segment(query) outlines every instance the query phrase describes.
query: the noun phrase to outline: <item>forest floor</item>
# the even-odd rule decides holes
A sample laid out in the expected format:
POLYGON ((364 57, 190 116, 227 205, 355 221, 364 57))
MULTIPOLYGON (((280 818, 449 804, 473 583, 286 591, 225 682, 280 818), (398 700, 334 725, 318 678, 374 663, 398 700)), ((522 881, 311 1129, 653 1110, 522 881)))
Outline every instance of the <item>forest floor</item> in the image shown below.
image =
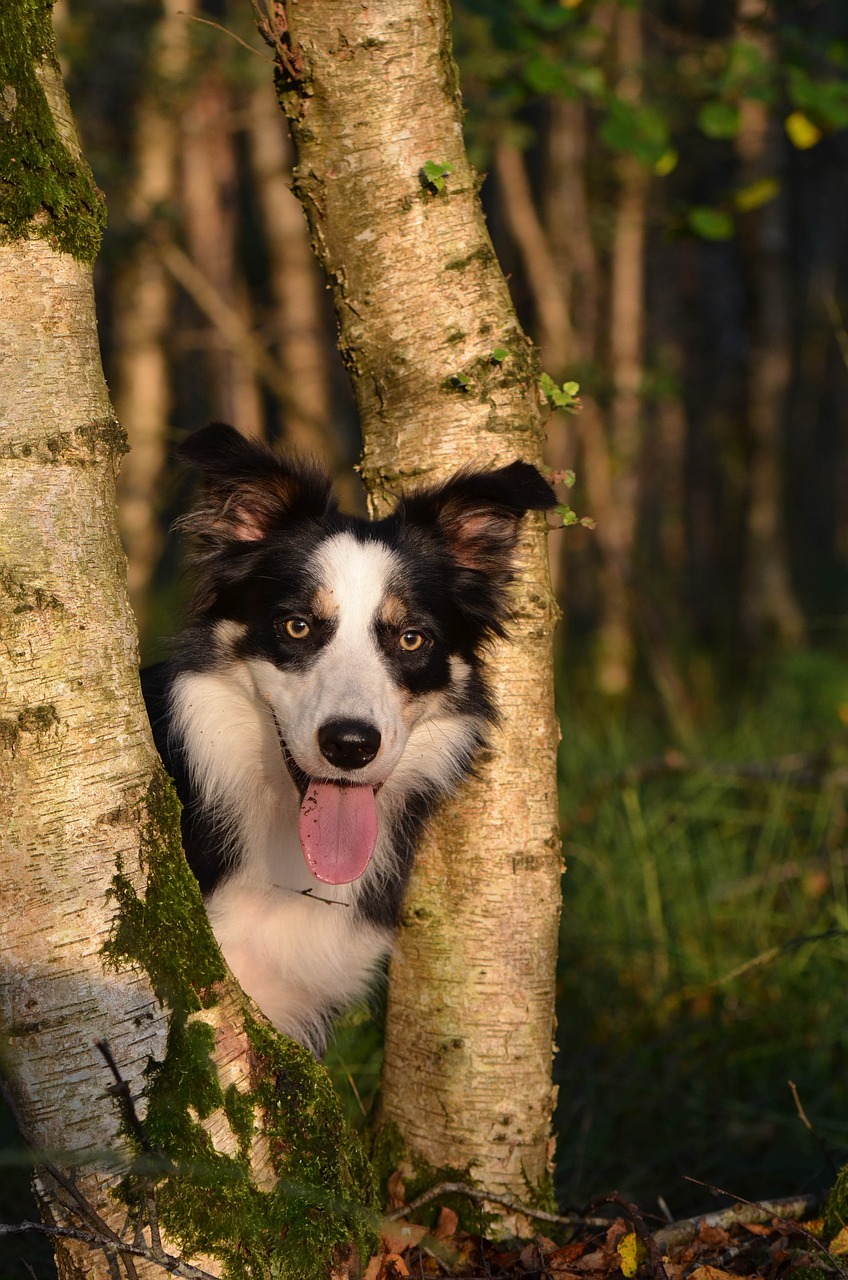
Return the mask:
POLYGON ((814 1205, 802 1199, 763 1205, 739 1204, 679 1223, 650 1226, 635 1206, 627 1206, 628 1213, 604 1220, 593 1216, 569 1229, 567 1243, 558 1243, 542 1234, 525 1241, 496 1241, 459 1229, 456 1212, 444 1206, 432 1228, 401 1220, 387 1223, 382 1235, 382 1251, 368 1263, 364 1280, 388 1280, 461 1277, 465 1280, 632 1280, 735 1280, 739 1277, 760 1277, 767 1280, 809 1280, 848 1276, 848 1229, 827 1243, 823 1237, 823 1218, 791 1218, 814 1205))

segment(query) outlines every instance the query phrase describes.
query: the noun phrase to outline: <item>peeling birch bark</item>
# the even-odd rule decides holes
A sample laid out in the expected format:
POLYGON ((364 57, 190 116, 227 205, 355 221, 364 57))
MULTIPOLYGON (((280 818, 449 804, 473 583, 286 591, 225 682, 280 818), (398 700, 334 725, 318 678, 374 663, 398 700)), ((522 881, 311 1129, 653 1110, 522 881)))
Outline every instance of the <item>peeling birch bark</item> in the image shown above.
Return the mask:
MULTIPOLYGON (((520 456, 541 462, 542 436, 535 356, 518 323, 488 236, 462 139, 461 107, 444 0, 330 0, 285 6, 289 35, 281 28, 278 91, 291 123, 297 152, 294 187, 308 213, 314 248, 333 286, 343 356, 351 373, 365 439, 363 474, 377 511, 403 483, 446 475, 465 462, 501 464, 520 456), (427 183, 427 161, 446 174, 438 184, 427 183), (509 352, 501 362, 491 358, 498 346, 509 352)), ((560 864, 556 809, 555 753, 558 736, 551 689, 551 641, 555 619, 540 519, 523 538, 512 642, 493 651, 490 667, 504 722, 478 780, 445 812, 419 854, 391 973, 382 1118, 398 1126, 412 1155, 434 1166, 468 1166, 483 1185, 519 1195, 547 1180, 552 1102, 551 1061, 560 864)))
MULTIPOLYGON (((97 202, 78 148, 52 45, 48 2, 9 0, 3 37, 16 41, 14 137, 40 159, 20 181, 67 182, 62 223, 46 200, 23 227, 15 224, 13 203, 0 203, 0 820, 0 1049, 4 1091, 40 1166, 37 1187, 45 1222, 156 1243, 138 1177, 134 1200, 117 1186, 139 1150, 118 1104, 107 1092, 113 1078, 95 1042, 105 1040, 150 1137, 163 1242, 170 1255, 184 1253, 215 1277, 235 1261, 289 1280, 351 1275, 371 1231, 360 1210, 371 1203, 371 1178, 357 1143, 347 1134, 327 1076, 303 1048, 276 1035, 228 976, 206 920, 198 890, 179 849, 178 816, 152 743, 137 676, 137 651, 115 509, 115 476, 125 440, 111 409, 100 364, 91 270, 100 225, 95 213, 84 237, 79 229, 97 202), (56 247, 60 235, 80 250, 75 254, 56 247), (31 143, 36 120, 40 151, 31 143)), ((116 1274, 114 1258, 82 1241, 63 1239, 54 1247, 61 1280, 103 1280, 116 1274)), ((161 1266, 137 1259, 137 1280, 162 1275, 161 1266)), ((8 72, 0 44, 0 85, 8 72)))

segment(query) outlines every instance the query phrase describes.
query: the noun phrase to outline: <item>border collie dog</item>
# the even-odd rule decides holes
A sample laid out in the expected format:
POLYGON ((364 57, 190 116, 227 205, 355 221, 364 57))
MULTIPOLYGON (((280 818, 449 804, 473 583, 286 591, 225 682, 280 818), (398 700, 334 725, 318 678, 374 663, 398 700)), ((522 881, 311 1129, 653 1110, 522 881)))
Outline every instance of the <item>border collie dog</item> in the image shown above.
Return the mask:
POLYGON ((496 716, 480 659, 487 640, 504 635, 513 552, 522 515, 554 505, 555 493, 534 467, 521 461, 491 471, 463 470, 446 483, 402 497, 392 515, 374 522, 339 513, 328 479, 308 463, 286 459, 223 424, 210 424, 187 439, 178 452, 203 473, 204 491, 181 525, 195 540, 196 584, 188 624, 174 645, 173 658, 141 675, 155 740, 183 804, 183 842, 223 955, 242 986, 278 1028, 320 1053, 333 1015, 360 997, 391 943, 419 832, 437 803, 470 773, 496 716))

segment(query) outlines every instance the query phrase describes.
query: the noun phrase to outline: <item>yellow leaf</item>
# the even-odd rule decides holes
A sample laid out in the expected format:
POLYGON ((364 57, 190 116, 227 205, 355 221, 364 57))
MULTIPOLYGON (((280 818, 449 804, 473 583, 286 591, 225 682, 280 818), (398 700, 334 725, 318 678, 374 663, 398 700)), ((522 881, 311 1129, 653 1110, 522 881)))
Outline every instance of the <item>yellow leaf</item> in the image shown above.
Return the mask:
POLYGON ((677 152, 673 149, 669 149, 655 162, 654 169, 655 173, 659 176, 665 176, 674 170, 677 165, 679 157, 677 152))
POLYGON ((581 4, 582 0, 560 0, 560 6, 566 9, 576 9, 581 4))
POLYGON ((621 1259, 620 1268, 623 1275, 629 1279, 635 1275, 640 1263, 647 1258, 647 1252, 644 1245, 635 1233, 628 1233, 618 1242, 617 1249, 621 1259))
POLYGON ((780 188, 779 182, 772 178, 762 178, 738 190, 733 197, 736 207, 741 211, 746 212, 758 208, 772 200, 779 194, 780 188))
POLYGON ((810 149, 818 143, 822 136, 822 131, 802 112, 797 110, 788 115, 784 122, 785 131, 793 145, 800 150, 810 149))
POLYGON ((845 1256, 848 1252, 848 1226, 843 1226, 830 1243, 828 1247, 829 1251, 836 1256, 845 1256))

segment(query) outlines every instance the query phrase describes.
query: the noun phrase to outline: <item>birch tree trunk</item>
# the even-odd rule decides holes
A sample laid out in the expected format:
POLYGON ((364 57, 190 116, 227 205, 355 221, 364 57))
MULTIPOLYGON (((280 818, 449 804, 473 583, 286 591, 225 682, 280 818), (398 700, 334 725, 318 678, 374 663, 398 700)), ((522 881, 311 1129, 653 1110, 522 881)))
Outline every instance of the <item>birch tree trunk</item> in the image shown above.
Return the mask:
MULTIPOLYGON (((295 189, 307 209, 314 247, 333 285, 342 353, 351 372, 364 434, 363 476, 379 511, 391 493, 410 481, 445 475, 464 463, 505 463, 519 455, 540 463, 542 440, 535 354, 519 327, 488 236, 462 139, 461 107, 444 0, 324 0, 277 7, 278 92, 292 125, 296 149, 295 189)), ((493 651, 490 668, 504 722, 479 778, 444 814, 420 852, 391 969, 382 1119, 398 1127, 411 1156, 432 1166, 467 1166, 486 1188, 523 1196, 547 1180, 552 1100, 551 1063, 560 866, 554 761, 557 738, 551 687, 551 642, 554 617, 540 517, 523 540, 512 642, 493 651)))
POLYGON ((153 748, 139 691, 136 648, 115 515, 114 480, 124 441, 109 404, 98 353, 91 275, 101 224, 101 200, 80 154, 53 49, 49 0, 5 0, 0 19, 0 76, 6 128, 0 136, 0 744, 0 1034, 4 1090, 39 1163, 37 1186, 46 1224, 99 1238, 102 1248, 65 1236, 55 1246, 61 1280, 114 1278, 119 1237, 148 1253, 125 1271, 144 1280, 163 1271, 149 1259, 160 1247, 148 1192, 154 1182, 164 1249, 194 1256, 208 1272, 296 1277, 342 1275, 368 1232, 352 1203, 369 1201, 370 1181, 357 1146, 347 1138, 326 1076, 305 1051, 275 1035, 228 978, 179 845, 177 810, 153 748), (105 1039, 144 1125, 144 1140, 109 1089, 113 1081, 96 1041, 105 1039), (146 1143, 155 1159, 150 1179, 119 1182, 146 1143))

